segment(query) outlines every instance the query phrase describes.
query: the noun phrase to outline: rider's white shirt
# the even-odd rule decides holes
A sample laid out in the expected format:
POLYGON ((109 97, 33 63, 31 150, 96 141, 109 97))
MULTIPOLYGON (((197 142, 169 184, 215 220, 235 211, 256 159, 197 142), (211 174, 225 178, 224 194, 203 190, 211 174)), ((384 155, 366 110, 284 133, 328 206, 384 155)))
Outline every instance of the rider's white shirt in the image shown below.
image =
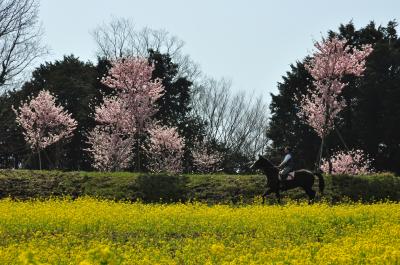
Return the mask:
POLYGON ((286 154, 283 161, 282 160, 282 164, 285 164, 292 158, 290 154, 286 154))

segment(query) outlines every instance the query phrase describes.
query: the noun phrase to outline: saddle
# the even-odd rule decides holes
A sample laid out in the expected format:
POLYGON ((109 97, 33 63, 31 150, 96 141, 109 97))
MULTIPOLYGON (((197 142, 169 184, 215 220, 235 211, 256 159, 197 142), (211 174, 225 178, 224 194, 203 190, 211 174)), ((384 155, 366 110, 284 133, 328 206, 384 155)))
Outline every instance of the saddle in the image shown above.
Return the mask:
POLYGON ((293 170, 291 173, 290 171, 287 175, 286 180, 293 180, 295 176, 295 172, 293 170))
POLYGON ((295 175, 295 172, 293 171, 290 172, 285 175, 285 177, 281 175, 279 175, 279 178, 281 181, 283 177, 285 181, 289 181, 294 179, 295 175))

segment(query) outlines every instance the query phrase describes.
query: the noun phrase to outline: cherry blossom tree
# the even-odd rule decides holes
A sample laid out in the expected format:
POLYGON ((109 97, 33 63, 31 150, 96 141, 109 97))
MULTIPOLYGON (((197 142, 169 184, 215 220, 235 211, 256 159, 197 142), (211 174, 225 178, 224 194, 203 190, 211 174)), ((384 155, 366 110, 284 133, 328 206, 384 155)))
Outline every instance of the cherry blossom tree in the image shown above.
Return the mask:
POLYGON ((135 116, 130 112, 128 107, 119 99, 115 97, 105 98, 105 99, 103 104, 95 109, 95 119, 98 124, 96 126, 88 135, 88 142, 91 147, 86 150, 91 153, 93 161, 93 166, 97 169, 104 171, 114 171, 123 169, 128 167, 132 157, 132 151, 135 140, 134 136, 135 132, 135 116))
POLYGON ((140 170, 140 156, 141 138, 146 129, 151 122, 151 118, 158 110, 155 103, 164 93, 164 88, 160 79, 151 80, 152 74, 154 70, 154 66, 149 64, 146 58, 132 57, 134 58, 124 58, 115 60, 112 64, 107 76, 102 79, 102 83, 107 86, 116 90, 118 99, 125 105, 125 108, 128 113, 135 116, 135 122, 136 144, 137 148, 136 155, 137 160, 136 163, 137 170, 140 170))
POLYGON ((299 114, 318 134, 321 138, 327 135, 334 127, 334 121, 338 114, 346 105, 340 95, 343 89, 347 84, 342 82, 343 75, 350 75, 361 76, 365 69, 365 59, 372 51, 371 45, 365 45, 359 50, 348 45, 346 40, 341 40, 335 37, 329 40, 324 40, 320 43, 314 44, 317 50, 310 61, 306 66, 306 68, 314 79, 314 88, 309 89, 309 93, 300 100, 300 110, 299 114))
POLYGON ((38 96, 33 98, 28 102, 23 103, 18 109, 19 110, 14 109, 16 116, 16 121, 24 130, 23 134, 26 141, 30 146, 33 151, 38 153, 39 159, 39 168, 42 169, 40 152, 49 146, 63 139, 72 137, 73 133, 77 126, 77 123, 71 116, 61 105, 56 105, 56 99, 49 91, 43 90, 39 92, 38 96))
POLYGON ((152 122, 152 117, 158 110, 155 103, 164 93, 164 88, 160 79, 151 80, 152 74, 154 67, 148 63, 147 59, 136 57, 130 58, 123 58, 113 61, 108 73, 101 81, 105 85, 115 90, 115 97, 106 97, 103 104, 95 109, 95 119, 98 124, 88 135, 88 143, 92 146, 88 150, 92 155, 94 162, 94 167, 101 170, 120 170, 128 167, 134 155, 132 151, 136 142, 137 151, 136 154, 137 159, 136 166, 140 171, 140 155, 141 141, 142 137, 152 122))
POLYGON ((149 163, 148 167, 150 171, 157 173, 164 172, 174 173, 178 173, 182 171, 182 160, 184 152, 184 146, 185 146, 183 138, 178 134, 177 129, 173 127, 169 128, 164 126, 156 125, 149 129, 148 132, 150 136, 148 146, 146 147, 146 151, 149 157, 149 163))
POLYGON ((346 85, 342 80, 345 75, 361 76, 365 69, 366 58, 372 51, 371 45, 364 45, 359 49, 347 45, 347 40, 341 40, 336 37, 315 43, 316 51, 310 61, 306 66, 306 68, 314 79, 313 83, 315 87, 308 89, 308 95, 303 96, 300 100, 300 109, 298 114, 306 123, 312 127, 321 138, 320 161, 325 137, 334 129, 335 123, 339 112, 346 107, 345 101, 341 98, 341 94, 346 85))
POLYGON ((356 175, 365 174, 369 174, 373 173, 373 169, 371 167, 371 162, 372 162, 362 150, 350 150, 349 152, 345 152, 341 151, 334 153, 329 160, 323 158, 321 168, 324 172, 328 172, 329 168, 329 163, 331 163, 332 169, 332 175, 343 174, 356 175))
POLYGON ((221 154, 208 148, 203 144, 199 144, 195 145, 197 146, 192 153, 193 159, 193 163, 195 166, 197 171, 203 173, 210 173, 215 172, 217 168, 221 162, 222 158, 221 154))

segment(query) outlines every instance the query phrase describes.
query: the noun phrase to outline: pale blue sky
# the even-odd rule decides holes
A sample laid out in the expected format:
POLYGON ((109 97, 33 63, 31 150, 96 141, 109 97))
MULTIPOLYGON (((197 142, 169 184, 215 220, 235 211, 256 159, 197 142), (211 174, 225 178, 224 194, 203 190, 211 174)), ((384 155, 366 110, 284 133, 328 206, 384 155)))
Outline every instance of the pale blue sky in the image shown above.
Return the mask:
POLYGON ((357 27, 364 26, 371 20, 384 25, 391 19, 400 20, 400 0, 365 1, 355 0, 338 0, 334 1, 312 0, 297 1, 293 0, 269 1, 202 0, 197 1, 179 0, 154 0, 150 1, 121 0, 41 0, 40 16, 45 30, 44 42, 53 50, 48 60, 60 59, 64 54, 74 54, 82 59, 95 61, 95 44, 90 34, 91 30, 101 23, 110 21, 113 16, 133 19, 138 28, 146 26, 156 29, 165 29, 186 42, 184 50, 192 59, 200 64, 203 72, 210 76, 230 78, 234 88, 262 93, 269 102, 269 92, 277 92, 276 84, 289 68, 290 64, 303 58, 313 49, 313 40, 318 40, 330 29, 336 29, 342 23, 353 21, 357 27))

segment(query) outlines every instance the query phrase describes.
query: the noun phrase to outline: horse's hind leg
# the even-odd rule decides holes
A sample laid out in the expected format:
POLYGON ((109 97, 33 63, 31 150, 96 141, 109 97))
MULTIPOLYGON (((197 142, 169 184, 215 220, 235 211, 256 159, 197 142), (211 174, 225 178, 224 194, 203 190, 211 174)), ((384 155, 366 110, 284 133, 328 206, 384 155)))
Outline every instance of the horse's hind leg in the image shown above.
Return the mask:
POLYGON ((309 188, 304 188, 305 191, 309 198, 309 203, 313 202, 313 199, 314 201, 316 195, 316 191, 314 191, 311 187, 309 188))
POLYGON ((265 201, 267 196, 267 192, 265 192, 262 196, 262 204, 265 204, 265 201))
POLYGON ((276 191, 275 195, 276 193, 276 198, 277 198, 279 205, 281 202, 281 196, 279 190, 277 191, 276 191))
POLYGON ((262 196, 262 203, 265 204, 265 201, 267 197, 270 192, 270 191, 271 190, 267 189, 262 196))

